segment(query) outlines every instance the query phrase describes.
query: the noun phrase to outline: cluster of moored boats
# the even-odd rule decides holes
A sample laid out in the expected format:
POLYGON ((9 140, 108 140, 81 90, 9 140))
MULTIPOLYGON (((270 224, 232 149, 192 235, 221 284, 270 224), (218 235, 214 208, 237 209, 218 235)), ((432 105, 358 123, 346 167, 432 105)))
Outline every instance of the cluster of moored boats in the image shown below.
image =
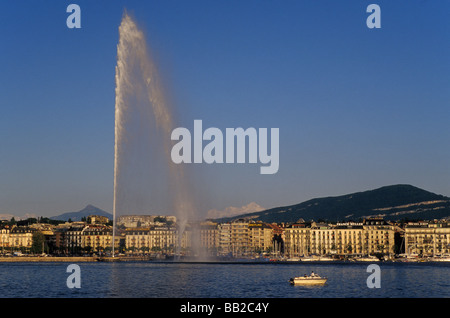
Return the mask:
POLYGON ((393 258, 388 258, 386 257, 381 259, 377 257, 372 255, 362 256, 348 257, 344 259, 334 258, 327 256, 313 256, 295 257, 284 259, 285 261, 292 262, 311 262, 334 261, 341 261, 343 260, 353 262, 377 262, 382 261, 405 262, 450 262, 450 255, 441 255, 429 257, 421 257, 415 254, 402 254, 397 257, 393 258))
POLYGON ((317 262, 338 261, 357 261, 376 262, 381 260, 377 257, 369 255, 370 256, 363 256, 348 258, 342 259, 338 258, 334 258, 326 256, 312 256, 287 258, 286 261, 291 262, 317 262))

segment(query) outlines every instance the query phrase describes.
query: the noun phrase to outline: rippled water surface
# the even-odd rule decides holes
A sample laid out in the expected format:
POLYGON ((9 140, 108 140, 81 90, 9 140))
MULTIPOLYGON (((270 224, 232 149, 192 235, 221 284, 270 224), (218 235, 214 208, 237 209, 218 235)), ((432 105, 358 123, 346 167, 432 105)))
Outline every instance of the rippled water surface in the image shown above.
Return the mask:
POLYGON ((81 278, 81 288, 68 288, 66 282, 70 274, 66 272, 68 263, 0 263, 0 297, 6 298, 15 297, 54 297, 58 298, 89 297, 109 298, 113 297, 132 298, 152 297, 175 298, 294 298, 303 297, 347 298, 390 297, 450 297, 450 264, 442 263, 421 263, 415 264, 393 263, 379 263, 381 270, 381 288, 368 288, 366 281, 371 273, 366 272, 368 264, 344 263, 320 264, 250 264, 181 263, 116 262, 114 263, 79 263, 81 278), (289 278, 312 272, 328 277, 328 282, 323 286, 315 287, 293 286, 288 283, 289 278))

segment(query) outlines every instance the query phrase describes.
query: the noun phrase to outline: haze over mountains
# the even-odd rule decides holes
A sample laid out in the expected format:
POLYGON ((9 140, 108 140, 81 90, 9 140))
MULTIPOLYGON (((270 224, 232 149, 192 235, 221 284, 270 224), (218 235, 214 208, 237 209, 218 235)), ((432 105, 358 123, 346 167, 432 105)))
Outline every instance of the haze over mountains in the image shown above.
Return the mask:
MULTIPOLYGON (((240 218, 248 218, 265 222, 295 222, 301 219, 306 221, 313 220, 326 220, 334 222, 351 221, 357 221, 372 216, 381 216, 388 220, 399 220, 403 219, 416 220, 423 219, 428 220, 445 218, 450 217, 450 198, 442 195, 437 194, 409 185, 391 185, 372 190, 339 196, 319 198, 312 199, 301 203, 288 206, 265 209, 253 202, 240 208, 231 208, 224 210, 235 212, 228 217, 219 217, 221 211, 212 210, 209 216, 218 222, 225 222, 240 218), (244 213, 253 209, 258 212, 244 213), (237 210, 244 212, 236 215, 237 210)), ((74 212, 68 212, 50 218, 56 220, 65 220, 79 221, 84 217, 91 215, 98 215, 105 216, 112 220, 112 214, 102 210, 92 205, 87 205, 84 209, 74 212)))
POLYGON ((355 221, 372 216, 383 216, 385 220, 418 219, 440 219, 450 216, 450 198, 445 196, 436 194, 410 185, 393 185, 383 187, 373 190, 332 197, 317 198, 293 205, 273 208, 258 212, 243 214, 227 218, 216 219, 216 221, 223 222, 239 218, 249 218, 269 223, 274 222, 295 222, 300 219, 309 220, 318 220, 320 219, 337 222, 348 221, 352 220, 355 221))

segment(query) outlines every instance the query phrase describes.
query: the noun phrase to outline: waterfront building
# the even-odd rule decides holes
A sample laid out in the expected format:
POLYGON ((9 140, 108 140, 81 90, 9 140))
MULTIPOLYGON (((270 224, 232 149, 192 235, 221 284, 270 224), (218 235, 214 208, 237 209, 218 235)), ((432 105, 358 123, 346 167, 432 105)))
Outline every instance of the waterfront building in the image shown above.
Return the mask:
POLYGON ((148 252, 150 249, 150 241, 149 243, 150 236, 149 234, 150 228, 146 228, 142 227, 138 228, 127 228, 125 231, 125 245, 126 251, 131 252, 148 252))
POLYGON ((83 245, 82 234, 83 236, 83 231, 86 226, 87 225, 83 222, 73 222, 66 232, 65 241, 65 246, 68 252, 72 254, 77 253, 77 254, 82 252, 83 245))
POLYGON ((365 244, 365 236, 364 232, 363 223, 346 222, 344 223, 337 223, 334 228, 336 235, 334 246, 336 253, 341 255, 356 254, 364 254, 368 252, 364 250, 365 244))
MULTIPOLYGON (((320 223, 312 222, 310 229, 310 254, 324 255, 332 253, 336 253, 336 229, 331 225, 324 223, 320 223)), ((338 247, 340 243, 338 240, 338 247)), ((345 246, 344 243, 341 245, 345 246)))
POLYGON ((214 222, 210 221, 205 221, 207 222, 201 222, 200 225, 200 243, 202 248, 210 254, 216 254, 218 249, 219 241, 219 237, 218 224, 214 222))
POLYGON ((381 218, 370 218, 364 220, 363 225, 365 237, 363 253, 371 255, 372 254, 379 253, 384 254, 390 256, 394 253, 395 247, 395 226, 381 218))
POLYGON ((10 245, 10 233, 9 226, 5 226, 5 227, 0 229, 0 239, 1 253, 5 253, 5 249, 9 249, 10 245))
POLYGON ((218 225, 218 254, 221 255, 228 255, 232 253, 231 232, 231 224, 229 223, 221 223, 219 224, 218 225))
POLYGON ((82 236, 81 234, 82 242, 82 246, 85 251, 97 253, 104 252, 111 248, 112 240, 112 229, 108 227, 104 226, 94 225, 87 225, 82 231, 82 236))
POLYGON ((311 231, 310 227, 307 227, 305 223, 295 223, 285 228, 285 254, 289 257, 293 258, 294 257, 299 257, 309 255, 310 251, 310 235, 311 231))
POLYGON ((431 229, 433 229, 433 237, 432 235, 433 243, 433 255, 450 254, 450 224, 449 220, 444 222, 430 222, 428 226, 431 229))
POLYGON ((23 226, 14 226, 11 230, 9 234, 10 247, 14 249, 19 249, 21 248, 30 249, 32 245, 32 240, 33 234, 36 230, 29 227, 23 226))
POLYGON ((261 253, 266 252, 272 247, 273 233, 273 228, 267 224, 260 222, 252 222, 248 224, 249 230, 249 248, 251 252, 257 253, 261 253))
POLYGON ((82 236, 83 230, 86 226, 86 222, 66 222, 55 227, 53 231, 54 235, 55 247, 58 252, 66 254, 78 254, 82 253, 82 236))
POLYGON ((358 222, 349 222, 333 224, 321 223, 312 222, 309 226, 304 223, 295 223, 285 228, 285 241, 286 247, 285 252, 288 257, 298 257, 311 254, 322 255, 328 255, 333 254, 345 256, 350 255, 370 255, 378 253, 389 255, 393 253, 395 245, 394 235, 395 233, 394 226, 382 219, 365 219, 362 223, 358 222))
MULTIPOLYGON (((149 234, 149 246, 150 250, 155 251, 161 251, 167 253, 174 253, 178 245, 178 229, 174 226, 158 226, 150 229, 149 234)), ((185 231, 180 243, 182 249, 188 247, 188 235, 185 231)))
MULTIPOLYGON (((53 238, 55 250, 59 253, 75 255, 76 254, 93 253, 106 252, 112 249, 112 227, 104 224, 88 224, 85 222, 66 222, 53 228, 53 238)), ((119 248, 119 234, 116 238, 116 248, 119 248)))
POLYGON ((231 242, 232 252, 233 256, 242 256, 246 255, 250 252, 249 243, 249 221, 245 219, 238 219, 231 222, 231 242))
MULTIPOLYGON (((153 226, 155 227, 143 228, 144 227, 129 228, 125 230, 125 251, 133 253, 138 252, 142 253, 151 252, 155 252, 174 253, 179 243, 178 240, 178 229, 174 226, 153 226)), ((187 248, 187 238, 188 234, 185 232, 181 241, 181 248, 187 248)))
MULTIPOLYGON (((231 255, 239 257, 270 252, 292 258, 310 255, 337 255, 341 257, 382 254, 392 258, 396 245, 410 255, 430 256, 450 254, 450 221, 426 221, 395 225, 380 218, 369 218, 360 223, 350 222, 333 224, 320 222, 305 223, 304 221, 281 226, 247 219, 237 219, 228 223, 203 222, 189 223, 182 229, 183 235, 179 237, 179 224, 173 223, 174 219, 167 217, 150 216, 139 220, 127 215, 126 225, 140 225, 135 227, 125 227, 125 222, 117 230, 115 240, 115 250, 138 253, 160 253, 171 254, 177 252, 194 255, 205 252, 211 255, 231 255), (145 227, 141 225, 147 221, 154 225, 145 227)), ((67 222, 56 226, 39 223, 28 226, 5 225, 0 230, 0 246, 3 253, 21 249, 27 251, 33 246, 33 233, 37 231, 44 234, 46 250, 67 255, 106 252, 112 247, 112 228, 104 224, 88 224, 84 222, 67 222)), ((101 219, 93 222, 102 223, 101 219)))
POLYGON ((68 228, 66 227, 56 227, 54 231, 55 241, 56 253, 63 253, 67 254, 68 253, 67 242, 67 234, 68 228))
POLYGON ((411 222, 405 225, 405 253, 408 255, 412 255, 433 256, 441 254, 450 254, 450 221, 430 222, 422 221, 424 222, 411 222))

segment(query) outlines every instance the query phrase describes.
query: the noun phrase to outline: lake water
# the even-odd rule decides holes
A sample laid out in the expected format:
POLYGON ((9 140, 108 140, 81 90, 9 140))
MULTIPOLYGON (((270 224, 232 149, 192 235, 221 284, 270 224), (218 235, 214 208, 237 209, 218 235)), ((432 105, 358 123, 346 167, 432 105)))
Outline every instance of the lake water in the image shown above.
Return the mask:
POLYGON ((325 264, 301 263, 235 264, 125 262, 99 263, 79 263, 80 268, 81 288, 68 288, 66 283, 70 273, 66 272, 69 263, 0 263, 0 298, 7 298, 173 298, 350 298, 417 298, 450 298, 450 263, 378 263, 381 269, 381 288, 368 288, 366 281, 370 274, 366 271, 369 263, 329 263, 325 264), (329 279, 324 286, 313 287, 293 286, 288 283, 289 278, 310 273, 313 271, 329 279))

